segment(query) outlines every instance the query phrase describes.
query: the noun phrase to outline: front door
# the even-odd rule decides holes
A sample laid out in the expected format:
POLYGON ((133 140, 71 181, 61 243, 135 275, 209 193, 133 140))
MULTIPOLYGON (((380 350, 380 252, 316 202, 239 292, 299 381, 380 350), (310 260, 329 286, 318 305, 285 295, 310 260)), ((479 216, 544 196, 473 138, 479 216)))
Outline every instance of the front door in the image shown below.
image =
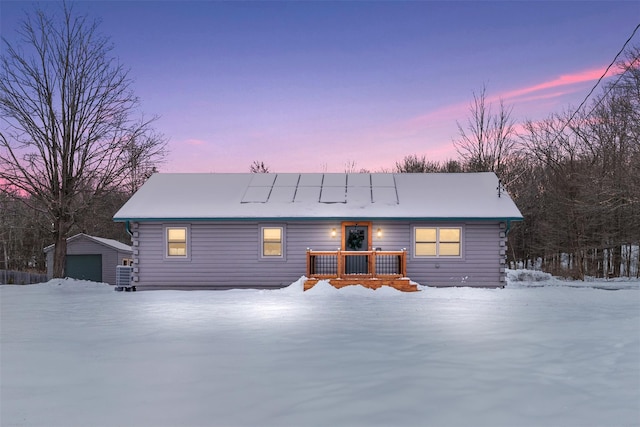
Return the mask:
MULTIPOLYGON (((367 222, 363 223, 348 222, 343 224, 343 251, 369 251, 371 248, 371 224, 367 222)), ((368 263, 369 259, 368 255, 349 255, 345 257, 345 274, 369 274, 368 263)))

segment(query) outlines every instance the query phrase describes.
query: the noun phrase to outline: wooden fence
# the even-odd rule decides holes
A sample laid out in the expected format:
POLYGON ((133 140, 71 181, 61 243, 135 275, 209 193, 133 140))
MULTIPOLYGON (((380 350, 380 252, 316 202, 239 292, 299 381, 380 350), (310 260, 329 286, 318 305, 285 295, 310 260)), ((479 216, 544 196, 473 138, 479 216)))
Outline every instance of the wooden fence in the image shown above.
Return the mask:
POLYGON ((0 270, 0 284, 16 284, 21 285, 37 283, 46 282, 47 280, 47 275, 40 273, 25 272, 5 270, 0 270))

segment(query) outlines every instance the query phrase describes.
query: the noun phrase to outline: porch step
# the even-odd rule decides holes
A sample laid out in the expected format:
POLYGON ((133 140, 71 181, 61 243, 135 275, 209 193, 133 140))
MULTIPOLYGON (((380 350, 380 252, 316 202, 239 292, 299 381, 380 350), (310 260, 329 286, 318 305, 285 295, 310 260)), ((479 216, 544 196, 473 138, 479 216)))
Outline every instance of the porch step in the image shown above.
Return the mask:
MULTIPOLYGON (((391 279, 341 279, 333 278, 331 279, 327 279, 332 286, 338 289, 347 286, 360 285, 370 289, 378 289, 384 286, 389 286, 404 292, 415 292, 419 290, 416 284, 412 284, 409 278, 391 279)), ((308 278, 304 284, 304 291, 309 290, 318 283, 321 279, 313 278, 308 278)))

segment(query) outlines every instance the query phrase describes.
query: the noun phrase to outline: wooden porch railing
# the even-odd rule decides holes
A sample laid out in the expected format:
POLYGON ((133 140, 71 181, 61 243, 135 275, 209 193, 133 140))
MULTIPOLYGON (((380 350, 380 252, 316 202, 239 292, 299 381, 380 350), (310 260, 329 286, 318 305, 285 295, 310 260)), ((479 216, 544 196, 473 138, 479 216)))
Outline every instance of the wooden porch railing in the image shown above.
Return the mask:
POLYGON ((307 249, 307 277, 311 278, 326 279, 338 278, 343 279, 351 278, 364 279, 393 279, 406 277, 406 250, 396 251, 316 251, 307 249))

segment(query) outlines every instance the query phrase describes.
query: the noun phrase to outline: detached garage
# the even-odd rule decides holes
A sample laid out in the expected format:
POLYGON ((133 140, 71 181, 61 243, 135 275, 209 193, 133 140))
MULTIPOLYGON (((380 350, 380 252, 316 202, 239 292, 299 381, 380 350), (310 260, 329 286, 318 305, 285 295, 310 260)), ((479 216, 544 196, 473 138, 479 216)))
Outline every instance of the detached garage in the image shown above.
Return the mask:
MULTIPOLYGON (((67 253, 65 271, 65 276, 71 278, 116 284, 116 265, 127 264, 132 257, 132 250, 130 246, 115 240, 91 236, 81 233, 67 239, 67 253)), ((54 245, 50 245, 44 249, 47 265, 47 275, 50 280, 53 276, 54 245)))

